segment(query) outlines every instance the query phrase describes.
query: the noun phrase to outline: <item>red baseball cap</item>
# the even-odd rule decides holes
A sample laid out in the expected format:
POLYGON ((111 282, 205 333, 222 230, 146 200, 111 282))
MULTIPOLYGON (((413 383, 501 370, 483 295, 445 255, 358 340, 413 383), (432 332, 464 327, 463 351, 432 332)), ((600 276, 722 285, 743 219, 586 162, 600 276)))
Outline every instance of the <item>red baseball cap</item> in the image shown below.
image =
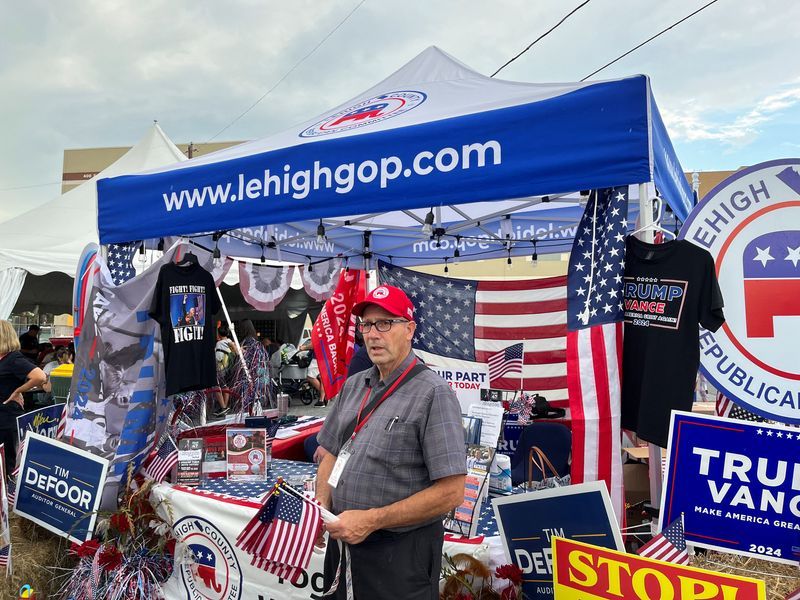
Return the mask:
POLYGON ((353 309, 353 314, 360 317, 368 305, 373 304, 382 308, 391 314, 413 321, 414 317, 414 306, 404 291, 397 287, 386 285, 381 285, 368 294, 365 300, 356 304, 353 309))

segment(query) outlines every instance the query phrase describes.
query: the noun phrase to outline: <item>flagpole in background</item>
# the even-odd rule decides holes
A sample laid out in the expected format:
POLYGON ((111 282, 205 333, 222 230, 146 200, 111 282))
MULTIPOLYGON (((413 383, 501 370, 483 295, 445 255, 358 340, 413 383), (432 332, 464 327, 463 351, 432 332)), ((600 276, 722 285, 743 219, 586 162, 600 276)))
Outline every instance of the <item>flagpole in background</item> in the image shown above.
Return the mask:
POLYGON ((524 397, 524 367, 525 343, 526 339, 523 339, 522 344, 522 366, 520 372, 520 397, 524 397))

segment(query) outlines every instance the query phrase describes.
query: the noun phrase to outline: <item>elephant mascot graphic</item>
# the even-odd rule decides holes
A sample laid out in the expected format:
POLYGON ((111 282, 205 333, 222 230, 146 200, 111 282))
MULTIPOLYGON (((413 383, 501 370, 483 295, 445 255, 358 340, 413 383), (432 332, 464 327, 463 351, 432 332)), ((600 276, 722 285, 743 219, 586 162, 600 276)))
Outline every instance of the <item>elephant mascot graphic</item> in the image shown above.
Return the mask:
POLYGON ((202 544, 190 544, 189 547, 194 557, 194 564, 192 568, 193 574, 196 578, 200 579, 207 588, 212 589, 217 593, 221 593, 222 587, 216 580, 216 556, 214 552, 202 544))

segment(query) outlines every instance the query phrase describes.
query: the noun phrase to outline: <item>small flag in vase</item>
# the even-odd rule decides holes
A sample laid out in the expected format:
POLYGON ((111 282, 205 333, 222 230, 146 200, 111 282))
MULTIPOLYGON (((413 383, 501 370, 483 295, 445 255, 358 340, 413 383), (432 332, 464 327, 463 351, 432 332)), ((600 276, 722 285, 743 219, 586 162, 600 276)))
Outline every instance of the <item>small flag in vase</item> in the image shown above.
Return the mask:
POLYGON ((279 576, 292 582, 296 582, 308 566, 313 548, 321 529, 322 522, 319 505, 311 499, 303 499, 289 492, 282 492, 278 489, 271 492, 264 505, 248 524, 237 539, 237 546, 253 555, 252 564, 257 567, 279 576))
POLYGON ((7 486, 7 491, 8 503, 10 507, 13 507, 15 501, 16 489, 16 478, 17 477, 13 476, 8 479, 7 486))
POLYGON ((145 474, 159 483, 163 481, 178 461, 178 449, 171 437, 167 433, 163 437, 156 454, 145 468, 145 474))
POLYGON ((688 565, 690 560, 685 541, 682 514, 660 533, 639 549, 638 554, 645 557, 683 565, 688 565))
POLYGON ((11 560, 11 544, 9 544, 4 547, 0 549, 0 566, 4 567, 8 570, 11 560))

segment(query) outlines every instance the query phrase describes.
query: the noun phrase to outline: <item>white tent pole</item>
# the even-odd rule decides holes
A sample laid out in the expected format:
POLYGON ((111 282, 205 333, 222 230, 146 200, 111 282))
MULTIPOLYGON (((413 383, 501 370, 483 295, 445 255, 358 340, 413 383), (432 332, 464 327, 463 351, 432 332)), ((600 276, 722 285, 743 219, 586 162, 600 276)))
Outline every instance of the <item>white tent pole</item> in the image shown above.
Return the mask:
POLYGON ((220 287, 215 287, 227 323, 239 355, 241 363, 245 372, 246 377, 249 383, 252 383, 252 379, 246 362, 244 359, 242 352, 242 348, 239 341, 234 327, 229 316, 228 310, 219 288, 220 287))
MULTIPOLYGON (((642 241, 649 243, 653 243, 654 239, 654 230, 648 226, 653 223, 653 202, 650 196, 647 183, 639 184, 639 224, 640 232, 637 234, 642 241)), ((649 471, 650 497, 651 505, 655 507, 660 506, 660 501, 662 492, 661 451, 660 447, 652 443, 648 444, 649 454, 649 471)))

